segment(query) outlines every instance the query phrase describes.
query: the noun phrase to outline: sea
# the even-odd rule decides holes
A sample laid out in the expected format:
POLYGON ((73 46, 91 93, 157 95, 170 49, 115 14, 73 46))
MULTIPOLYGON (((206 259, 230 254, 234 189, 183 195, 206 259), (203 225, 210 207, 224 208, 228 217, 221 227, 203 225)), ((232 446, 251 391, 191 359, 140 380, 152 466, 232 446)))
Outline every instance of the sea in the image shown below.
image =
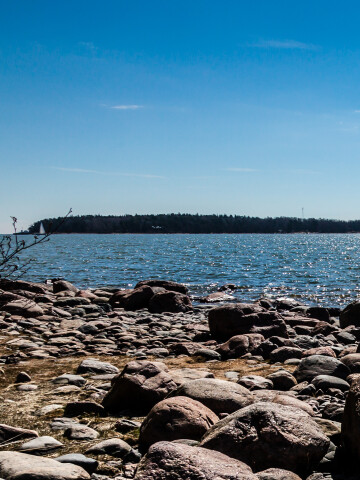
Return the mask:
MULTIPOLYGON (((47 242, 22 252, 21 261, 34 260, 24 279, 40 282, 53 278, 64 278, 82 288, 109 287, 130 288, 143 279, 165 279, 187 284, 194 300, 218 290, 220 286, 228 283, 235 284, 238 288, 233 294, 234 300, 243 302, 252 301, 261 297, 291 297, 310 305, 333 306, 342 306, 360 297, 360 234, 300 234, 110 234, 87 234, 53 235, 47 242)), ((24 237, 27 242, 30 236, 24 237)))

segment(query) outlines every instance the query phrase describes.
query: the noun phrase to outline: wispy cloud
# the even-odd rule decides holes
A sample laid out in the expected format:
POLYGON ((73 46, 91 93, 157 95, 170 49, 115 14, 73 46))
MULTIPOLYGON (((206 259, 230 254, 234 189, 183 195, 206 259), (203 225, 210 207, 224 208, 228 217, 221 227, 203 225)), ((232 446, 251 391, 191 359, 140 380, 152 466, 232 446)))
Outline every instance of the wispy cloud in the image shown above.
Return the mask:
POLYGON ((110 106, 109 108, 117 110, 136 110, 144 108, 144 106, 142 105, 130 104, 132 105, 118 105, 110 106))
POLYGON ((224 169, 225 171, 238 172, 259 172, 259 170, 258 169, 248 168, 239 168, 236 167, 232 168, 228 168, 224 169))
POLYGON ((260 40, 255 43, 249 44, 249 46, 257 48, 272 49, 285 49, 292 50, 290 49, 307 50, 314 50, 318 48, 316 45, 306 43, 294 40, 275 40, 260 40))
POLYGON ((87 169, 78 168, 62 167, 50 167, 53 169, 60 171, 73 173, 96 174, 94 175, 117 176, 129 177, 148 178, 158 178, 158 179, 162 178, 162 179, 167 177, 157 175, 149 174, 138 174, 130 173, 114 172, 102 171, 87 169))

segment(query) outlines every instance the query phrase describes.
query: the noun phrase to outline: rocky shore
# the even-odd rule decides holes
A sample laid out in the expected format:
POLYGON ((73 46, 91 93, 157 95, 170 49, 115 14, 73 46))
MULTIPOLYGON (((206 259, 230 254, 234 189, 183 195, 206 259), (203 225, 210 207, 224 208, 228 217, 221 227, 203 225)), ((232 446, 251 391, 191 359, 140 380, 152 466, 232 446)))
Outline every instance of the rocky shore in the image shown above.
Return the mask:
POLYGON ((351 303, 345 309, 310 307, 290 299, 261 299, 251 304, 229 302, 234 286, 228 285, 194 305, 185 286, 174 282, 154 280, 140 282, 131 291, 112 288, 81 290, 65 280, 54 280, 41 284, 0 279, 0 480, 75 480, 79 479, 192 480, 354 480, 359 478, 360 424, 360 302, 351 303))

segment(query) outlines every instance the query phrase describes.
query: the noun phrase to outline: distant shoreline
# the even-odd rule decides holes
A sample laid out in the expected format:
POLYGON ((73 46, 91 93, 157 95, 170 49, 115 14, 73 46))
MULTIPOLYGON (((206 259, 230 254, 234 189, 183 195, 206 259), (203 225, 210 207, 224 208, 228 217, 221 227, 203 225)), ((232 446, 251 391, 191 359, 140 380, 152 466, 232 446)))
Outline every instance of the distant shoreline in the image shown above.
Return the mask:
POLYGON ((131 215, 105 216, 101 215, 88 215, 51 218, 39 220, 29 227, 28 232, 32 234, 39 234, 42 228, 47 232, 52 232, 68 234, 196 234, 264 234, 327 233, 360 233, 360 220, 345 220, 286 217, 270 217, 264 218, 234 215, 217 215, 179 214, 169 213, 171 214, 131 215))

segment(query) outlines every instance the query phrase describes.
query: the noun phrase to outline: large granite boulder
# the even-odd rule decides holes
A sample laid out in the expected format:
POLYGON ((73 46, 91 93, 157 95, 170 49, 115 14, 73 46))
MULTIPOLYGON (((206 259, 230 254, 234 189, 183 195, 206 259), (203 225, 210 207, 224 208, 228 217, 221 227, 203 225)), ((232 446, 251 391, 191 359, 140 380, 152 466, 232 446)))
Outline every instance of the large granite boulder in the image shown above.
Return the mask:
POLYGON ((7 480, 85 480, 90 479, 90 475, 82 468, 71 463, 63 464, 49 458, 44 458, 18 452, 10 451, 2 451, 0 454, 0 476, 7 480))
POLYGON ((219 452, 206 449, 173 442, 158 442, 150 447, 149 451, 141 461, 137 470, 134 480, 223 480, 257 480, 250 467, 244 463, 219 452))
POLYGON ((203 378, 186 382, 180 386, 177 390, 173 391, 169 396, 183 396, 191 398, 200 402, 211 410, 217 414, 224 413, 232 413, 237 410, 251 404, 254 400, 253 396, 247 388, 232 382, 224 380, 203 378))
POLYGON ((345 309, 341 311, 339 318, 341 328, 345 328, 349 326, 349 325, 353 325, 357 327, 360 327, 360 301, 354 301, 345 307, 345 309))
POLYGON ((272 403, 260 402, 244 408, 228 416, 209 429, 202 439, 200 446, 216 450, 246 463, 256 471, 260 471, 269 468, 282 468, 290 470, 296 473, 303 473, 311 470, 323 457, 326 453, 329 445, 329 440, 310 416, 302 410, 292 407, 272 403))
POLYGON ((278 313, 273 311, 267 311, 258 305, 237 303, 239 304, 227 304, 210 310, 208 319, 210 332, 213 338, 225 341, 236 335, 240 335, 252 333, 260 334, 267 338, 273 336, 288 337, 288 335, 285 323, 278 313))
POLYGON ((165 292, 160 292, 153 295, 149 302, 148 308, 151 313, 162 313, 167 312, 174 313, 185 312, 189 311, 193 309, 190 297, 184 294, 172 291, 163 291, 165 292))
POLYGON ((176 384, 173 380, 165 364, 161 362, 153 362, 143 360, 139 361, 132 361, 128 363, 120 374, 113 378, 111 388, 104 398, 102 404, 107 412, 116 413, 126 409, 137 410, 146 413, 157 403, 162 400, 173 390, 177 388, 176 384))
POLYGON ((346 400, 342 423, 342 440, 346 451, 354 461, 358 462, 360 454, 360 375, 355 377, 353 376, 350 388, 346 400))
POLYGON ((299 383, 305 381, 311 382, 317 375, 328 375, 338 377, 344 379, 350 374, 350 369, 343 363, 335 358, 323 355, 313 355, 308 357, 303 358, 298 365, 294 373, 295 377, 299 383))
POLYGON ((40 316, 44 314, 44 310, 37 304, 33 301, 29 299, 25 298, 20 298, 22 299, 17 299, 9 302, 2 306, 1 309, 6 312, 10 313, 14 315, 17 315, 25 317, 35 317, 40 316))
POLYGON ((143 448, 147 448, 154 443, 161 441, 170 441, 180 439, 187 439, 200 440, 204 433, 219 420, 217 415, 200 402, 187 397, 180 396, 178 397, 168 398, 160 402, 153 407, 141 425, 139 443, 143 448))
POLYGON ((136 284, 134 288, 136 289, 138 288, 146 285, 152 287, 160 287, 165 289, 165 290, 178 292, 186 295, 188 293, 188 289, 185 285, 171 281, 152 279, 154 280, 149 280, 141 281, 136 284))
POLYGON ((243 335, 236 335, 230 338, 229 340, 222 344, 217 348, 217 352, 220 353, 221 357, 224 359, 238 358, 246 354, 255 352, 260 345, 265 339, 262 334, 247 334, 243 335))
POLYGON ((276 468, 271 468, 257 473, 256 475, 259 480, 301 480, 301 477, 290 471, 276 468))

